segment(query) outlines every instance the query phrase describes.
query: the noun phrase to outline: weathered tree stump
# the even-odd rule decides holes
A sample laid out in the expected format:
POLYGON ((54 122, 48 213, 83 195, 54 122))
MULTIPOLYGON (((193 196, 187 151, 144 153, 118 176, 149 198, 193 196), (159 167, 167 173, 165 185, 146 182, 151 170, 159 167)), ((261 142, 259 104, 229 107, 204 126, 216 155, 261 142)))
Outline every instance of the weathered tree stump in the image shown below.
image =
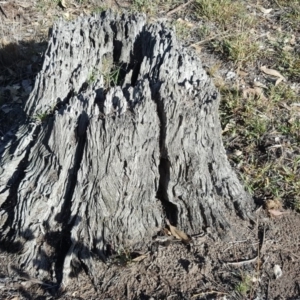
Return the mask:
POLYGON ((218 117, 219 94, 196 56, 180 46, 175 37, 163 24, 147 24, 143 16, 118 15, 108 12, 98 16, 83 18, 69 23, 61 21, 53 28, 42 70, 38 76, 25 108, 29 121, 20 128, 15 139, 11 140, 1 152, 0 173, 0 217, 1 241, 11 250, 20 251, 20 266, 36 277, 43 278, 51 274, 58 282, 67 277, 76 263, 81 263, 92 276, 95 271, 97 257, 104 258, 107 245, 131 248, 146 247, 157 230, 165 225, 165 217, 188 234, 198 233, 203 227, 224 228, 230 225, 227 220, 228 215, 237 215, 247 219, 252 202, 229 165, 222 143, 220 123, 218 117))

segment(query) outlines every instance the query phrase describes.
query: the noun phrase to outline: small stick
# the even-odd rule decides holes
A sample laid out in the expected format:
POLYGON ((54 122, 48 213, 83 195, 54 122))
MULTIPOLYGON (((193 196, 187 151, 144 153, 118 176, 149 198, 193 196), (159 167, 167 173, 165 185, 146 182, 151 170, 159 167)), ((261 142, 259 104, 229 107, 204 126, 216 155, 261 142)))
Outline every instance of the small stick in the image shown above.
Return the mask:
POLYGON ((244 260, 237 262, 224 262, 225 265, 236 266, 240 266, 254 262, 257 260, 258 256, 257 256, 253 258, 248 260, 244 260))
POLYGON ((248 239, 243 240, 230 242, 228 243, 230 244, 243 243, 248 241, 248 239))
POLYGON ((167 11, 167 16, 169 16, 180 10, 182 8, 183 8, 193 2, 195 0, 189 0, 189 1, 180 5, 173 9, 168 12, 167 11))
POLYGON ((211 290, 213 291, 204 292, 196 294, 195 293, 192 297, 192 299, 196 297, 201 296, 213 294, 222 295, 228 295, 228 293, 216 291, 211 290))

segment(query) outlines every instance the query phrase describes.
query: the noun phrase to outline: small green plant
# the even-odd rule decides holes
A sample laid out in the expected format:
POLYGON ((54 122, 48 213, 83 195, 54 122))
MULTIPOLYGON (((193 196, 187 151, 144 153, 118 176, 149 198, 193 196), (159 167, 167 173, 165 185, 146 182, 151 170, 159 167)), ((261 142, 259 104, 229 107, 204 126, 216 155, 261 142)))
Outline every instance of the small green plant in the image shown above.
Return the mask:
POLYGON ((204 25, 200 26, 198 29, 198 33, 201 38, 205 38, 209 35, 210 31, 210 28, 208 26, 204 25))
POLYGON ((118 265, 125 266, 129 264, 132 260, 130 251, 129 250, 124 248, 125 247, 121 247, 117 250, 117 254, 115 260, 115 261, 118 265))
POLYGON ((115 86, 119 84, 120 82, 120 74, 121 66, 114 66, 111 71, 106 78, 107 82, 109 82, 110 86, 115 86))
POLYGON ((97 71, 94 69, 89 76, 87 80, 88 85, 90 85, 96 81, 97 77, 97 71))
POLYGON ((120 78, 121 67, 120 65, 116 65, 111 59, 104 59, 102 63, 101 73, 104 79, 105 84, 106 88, 107 88, 121 84, 121 76, 120 78))
POLYGON ((242 296, 246 296, 249 291, 251 290, 252 284, 250 276, 246 275, 247 276, 242 276, 242 281, 236 285, 236 291, 242 295, 242 296))
POLYGON ((42 122, 46 121, 52 114, 53 116, 54 110, 55 112, 56 105, 52 105, 54 106, 48 108, 46 111, 39 113, 38 113, 33 117, 34 119, 39 121, 42 122))
POLYGON ((51 113, 45 112, 41 113, 38 113, 35 117, 35 119, 43 123, 45 121, 46 121, 50 114, 51 113))

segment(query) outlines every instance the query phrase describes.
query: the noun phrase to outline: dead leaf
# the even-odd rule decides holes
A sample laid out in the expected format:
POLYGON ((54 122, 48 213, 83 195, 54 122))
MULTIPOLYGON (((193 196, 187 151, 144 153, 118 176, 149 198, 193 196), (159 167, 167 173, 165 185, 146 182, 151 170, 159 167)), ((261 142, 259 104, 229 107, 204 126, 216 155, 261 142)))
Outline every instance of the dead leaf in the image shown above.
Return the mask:
POLYGON ((131 260, 134 262, 139 262, 145 259, 148 255, 148 253, 146 254, 144 254, 137 257, 131 260))
POLYGON ((163 230, 166 235, 171 235, 171 232, 166 228, 163 229, 163 230))
POLYGON ((250 96, 251 95, 255 96, 263 100, 267 100, 267 99, 264 95, 263 90, 259 87, 255 87, 253 88, 249 88, 244 90, 243 93, 243 97, 246 98, 250 96))
POLYGON ((259 87, 267 89, 268 87, 262 83, 258 81, 254 81, 253 85, 257 87, 259 87))
POLYGON ((171 225, 169 221, 167 219, 167 223, 169 227, 171 234, 176 238, 183 241, 184 243, 188 243, 190 242, 190 238, 182 231, 176 228, 175 226, 171 225))
POLYGON ((23 3, 25 2, 21 3, 23 2, 17 4, 23 8, 28 8, 32 6, 32 3, 28 2, 30 3, 23 3))
POLYGON ((290 106, 293 106, 300 107, 300 103, 291 103, 290 106))
POLYGON ((267 68, 266 66, 262 66, 261 68, 260 66, 260 70, 266 74, 276 77, 279 77, 279 80, 281 77, 281 81, 286 79, 284 77, 284 76, 276 70, 267 68))
POLYGON ((192 44, 191 47, 193 47, 196 51, 200 53, 202 50, 204 48, 196 44, 192 44))
POLYGON ((268 199, 265 203, 265 208, 268 210, 272 209, 279 210, 277 209, 282 209, 282 204, 280 200, 276 199, 272 200, 271 198, 269 201, 268 199))
POLYGON ((33 284, 33 282, 29 280, 27 281, 25 281, 21 282, 21 285, 25 288, 30 288, 33 284))
POLYGON ((289 42, 291 45, 295 45, 296 43, 296 38, 294 34, 292 34, 291 39, 290 38, 289 42))
POLYGON ((294 47, 287 45, 285 45, 282 49, 283 51, 287 52, 291 51, 290 52, 294 50, 294 47))
POLYGON ((236 124, 234 120, 230 120, 226 125, 224 129, 222 130, 222 134, 226 133, 228 131, 236 126, 236 124))
POLYGON ((291 117, 288 121, 289 125, 290 123, 291 125, 295 123, 296 118, 295 117, 291 117))
POLYGON ((280 278, 282 275, 282 270, 280 266, 279 265, 275 265, 274 268, 274 274, 276 279, 280 278))
POLYGON ((276 41, 276 39, 273 35, 272 37, 270 32, 266 32, 268 33, 266 35, 269 41, 274 41, 272 42, 276 41))
POLYGON ((268 9, 263 8, 265 7, 259 6, 258 5, 259 10, 264 14, 269 14, 272 10, 272 8, 268 9))
POLYGON ((238 70, 237 73, 239 76, 244 77, 248 75, 248 73, 242 70, 238 70))
POLYGON ((269 213, 271 217, 279 217, 283 215, 283 214, 287 214, 290 212, 284 212, 274 209, 269 209, 268 212, 269 213))
POLYGON ((67 12, 63 14, 64 18, 67 20, 71 19, 70 18, 70 16, 69 12, 67 12))
POLYGON ((285 77, 281 77, 277 79, 275 83, 275 87, 276 86, 285 79, 283 78, 285 77))
POLYGON ((242 155, 243 153, 243 152, 237 149, 235 149, 233 154, 238 157, 242 155))
POLYGON ((66 1, 64 0, 60 0, 59 4, 64 8, 67 8, 66 1))

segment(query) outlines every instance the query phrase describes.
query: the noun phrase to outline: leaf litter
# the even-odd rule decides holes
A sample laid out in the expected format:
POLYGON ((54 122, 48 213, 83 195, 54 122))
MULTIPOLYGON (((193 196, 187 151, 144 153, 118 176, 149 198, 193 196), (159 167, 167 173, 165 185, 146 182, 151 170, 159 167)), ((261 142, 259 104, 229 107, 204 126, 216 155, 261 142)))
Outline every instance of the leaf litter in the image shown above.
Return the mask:
POLYGON ((191 239, 182 231, 180 230, 176 227, 170 224, 169 220, 167 219, 166 218, 166 222, 172 235, 176 238, 180 240, 184 243, 188 244, 189 243, 191 239))

